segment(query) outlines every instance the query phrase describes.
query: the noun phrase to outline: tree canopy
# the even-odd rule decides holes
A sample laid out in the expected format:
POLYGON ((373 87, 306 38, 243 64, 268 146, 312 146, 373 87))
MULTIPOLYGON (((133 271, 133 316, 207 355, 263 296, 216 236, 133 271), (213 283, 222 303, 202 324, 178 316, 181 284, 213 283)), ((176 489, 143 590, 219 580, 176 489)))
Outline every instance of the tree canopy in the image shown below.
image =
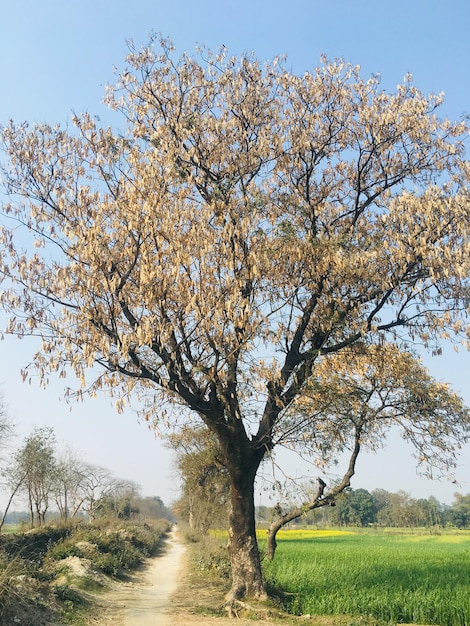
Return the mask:
POLYGON ((317 465, 326 466, 348 450, 354 452, 350 458, 354 465, 357 457, 354 453, 355 445, 376 452, 385 445, 387 433, 393 426, 414 449, 419 471, 428 478, 453 478, 453 473, 470 424, 470 412, 461 397, 452 390, 449 385, 435 380, 413 352, 390 343, 368 344, 358 340, 352 345, 319 362, 303 390, 278 422, 274 430, 274 443, 300 450, 317 460, 317 465))
MULTIPOLYGON (((44 382, 52 370, 64 376, 70 368, 91 394, 103 388, 115 394, 120 409, 127 398, 141 394, 148 419, 163 426, 186 412, 168 410, 171 402, 198 415, 216 436, 231 483, 232 502, 230 542, 233 576, 232 597, 264 594, 254 529, 253 483, 260 462, 273 445, 276 428, 307 387, 318 368, 346 348, 366 338, 370 343, 417 341, 436 351, 445 337, 468 338, 470 246, 469 166, 463 158, 467 125, 438 118, 442 95, 422 95, 408 75, 392 95, 381 90, 379 77, 361 78, 360 69, 340 60, 327 61, 301 76, 289 72, 281 58, 265 64, 249 55, 238 58, 201 49, 196 59, 185 54, 176 59, 171 42, 161 39, 140 50, 131 48, 126 67, 106 93, 106 103, 125 119, 125 128, 115 132, 88 114, 73 116, 73 129, 10 123, 2 129, 2 145, 8 158, 2 172, 4 188, 11 198, 3 204, 5 217, 0 239, 5 252, 0 269, 5 287, 0 303, 12 313, 8 333, 41 335, 42 344, 33 361, 44 382), (87 387, 84 371, 95 363, 103 369, 87 387)), ((448 424, 464 438, 469 424, 448 424)))

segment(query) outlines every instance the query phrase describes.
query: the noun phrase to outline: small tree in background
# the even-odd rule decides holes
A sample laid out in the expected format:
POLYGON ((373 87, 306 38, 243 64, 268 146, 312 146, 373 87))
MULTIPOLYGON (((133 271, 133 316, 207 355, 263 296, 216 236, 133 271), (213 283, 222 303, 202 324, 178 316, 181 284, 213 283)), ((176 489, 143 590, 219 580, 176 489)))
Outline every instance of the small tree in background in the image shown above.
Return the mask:
POLYGON ((167 507, 159 496, 146 496, 140 497, 134 497, 133 502, 133 506, 137 512, 136 514, 142 519, 167 519, 174 522, 175 517, 171 510, 167 507))
POLYGON ((85 493, 84 488, 87 478, 87 464, 82 461, 78 454, 69 449, 61 454, 57 455, 54 489, 54 499, 62 521, 65 521, 76 516, 80 511, 85 499, 85 493))
POLYGON ((8 408, 5 402, 2 394, 0 392, 0 451, 4 449, 7 446, 14 434, 14 425, 8 414, 8 408))
POLYGON ((470 527, 470 493, 465 495, 458 493, 453 494, 455 497, 450 514, 450 519, 452 524, 459 528, 466 528, 470 527))
MULTIPOLYGON (((446 385, 433 379, 415 356, 391 344, 367 345, 363 342, 357 342, 318 366, 304 392, 279 422, 279 443, 301 451, 325 470, 346 456, 346 467, 342 478, 328 487, 323 479, 318 479, 318 486, 302 504, 284 510, 278 505, 277 515, 270 525, 267 543, 267 557, 273 559, 276 546, 276 535, 280 528, 310 510, 335 504, 338 497, 350 485, 361 449, 376 451, 385 445, 386 433, 393 428, 414 446, 419 468, 429 477, 445 475, 452 449, 456 453, 460 449, 459 426, 470 423, 470 411, 459 396, 446 385)), ((366 512, 366 495, 357 489, 353 497, 341 498, 342 506, 335 511, 338 523, 364 525, 371 522, 371 515, 366 512)))
POLYGON ((344 497, 338 499, 335 511, 335 516, 339 525, 356 526, 366 526, 376 522, 377 506, 373 497, 366 489, 357 489, 353 490, 348 490, 344 492, 344 497))
POLYGON ((12 472, 12 479, 14 483, 20 485, 20 490, 26 494, 29 506, 31 527, 36 524, 40 526, 45 523, 45 517, 50 505, 51 498, 53 491, 56 473, 55 444, 55 436, 52 429, 47 427, 37 429, 25 439, 23 446, 16 452, 12 472))
POLYGON ((112 491, 115 479, 110 471, 103 467, 91 464, 85 464, 84 479, 81 486, 83 497, 82 510, 87 514, 89 521, 94 521, 98 514, 99 502, 112 491))
POLYGON ((220 528, 226 526, 228 518, 230 491, 230 483, 228 473, 222 462, 218 442, 212 433, 205 428, 195 428, 189 432, 184 428, 180 433, 169 436, 169 446, 176 451, 176 467, 182 481, 181 496, 174 505, 174 509, 178 516, 187 521, 191 529, 206 533, 211 528, 220 528))
POLYGON ((138 513, 138 508, 134 504, 135 500, 139 495, 139 487, 135 482, 131 481, 117 479, 113 479, 108 485, 104 493, 96 503, 94 510, 97 517, 124 519, 130 519, 134 514, 138 513))
MULTIPOLYGON (((14 427, 12 422, 8 415, 7 407, 4 401, 2 393, 0 396, 0 451, 3 451, 10 441, 14 433, 14 427)), ((5 520, 14 497, 19 489, 22 481, 15 485, 12 481, 9 469, 5 470, 0 470, 0 475, 2 478, 2 487, 6 485, 10 493, 4 510, 0 519, 0 532, 3 527, 5 520)))

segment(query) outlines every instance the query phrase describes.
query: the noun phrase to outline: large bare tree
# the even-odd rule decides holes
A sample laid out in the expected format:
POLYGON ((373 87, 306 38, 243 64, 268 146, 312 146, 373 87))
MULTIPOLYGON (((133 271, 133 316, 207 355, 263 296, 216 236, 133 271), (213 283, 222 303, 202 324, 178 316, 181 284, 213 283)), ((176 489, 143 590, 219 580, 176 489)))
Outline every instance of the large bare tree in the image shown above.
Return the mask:
POLYGON ((123 72, 106 94, 106 103, 126 121, 119 133, 104 127, 88 114, 73 117, 74 129, 8 124, 2 131, 4 188, 11 197, 4 205, 2 273, 5 289, 0 301, 12 314, 8 331, 19 335, 36 334, 43 338, 33 362, 45 382, 50 371, 75 371, 84 391, 111 390, 120 409, 128 397, 143 397, 148 418, 161 425, 185 415, 168 405, 185 406, 216 435, 231 484, 230 547, 233 578, 229 599, 265 596, 254 524, 254 479, 264 455, 273 448, 275 428, 314 375, 318 365, 363 338, 379 343, 385 335, 434 347, 449 333, 465 333, 470 255, 469 166, 462 160, 467 126, 437 118, 441 96, 424 96, 407 77, 391 95, 382 91, 377 77, 362 79, 359 69, 341 61, 327 62, 301 76, 290 73, 279 58, 264 65, 249 55, 239 59, 202 50, 196 58, 176 57, 170 43, 160 39, 141 50, 131 49, 123 72), (103 369, 87 387, 85 370, 96 363, 103 369))

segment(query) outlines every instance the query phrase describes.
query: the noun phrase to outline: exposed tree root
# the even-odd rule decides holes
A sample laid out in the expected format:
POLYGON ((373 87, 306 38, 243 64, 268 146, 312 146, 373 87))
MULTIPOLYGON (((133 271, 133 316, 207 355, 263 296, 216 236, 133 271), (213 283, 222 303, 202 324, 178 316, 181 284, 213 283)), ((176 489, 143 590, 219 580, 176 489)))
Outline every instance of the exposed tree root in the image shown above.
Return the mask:
POLYGON ((234 618, 239 619, 242 617, 256 618, 258 620, 264 620, 279 616, 280 612, 272 608, 268 607, 256 606, 240 600, 231 600, 230 602, 226 602, 225 609, 229 618, 234 618))

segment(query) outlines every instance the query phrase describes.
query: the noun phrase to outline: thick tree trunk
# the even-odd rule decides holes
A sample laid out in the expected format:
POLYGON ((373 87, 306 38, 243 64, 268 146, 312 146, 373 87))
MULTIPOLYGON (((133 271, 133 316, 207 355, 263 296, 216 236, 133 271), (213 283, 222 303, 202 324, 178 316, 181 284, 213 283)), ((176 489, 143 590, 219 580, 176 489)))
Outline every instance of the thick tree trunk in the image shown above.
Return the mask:
POLYGON ((267 598, 262 575, 260 558, 255 530, 254 491, 254 481, 258 464, 254 467, 240 467, 238 472, 232 477, 231 494, 231 505, 229 539, 229 551, 231 560, 232 578, 232 587, 226 598, 228 604, 244 597, 260 600, 267 598))

